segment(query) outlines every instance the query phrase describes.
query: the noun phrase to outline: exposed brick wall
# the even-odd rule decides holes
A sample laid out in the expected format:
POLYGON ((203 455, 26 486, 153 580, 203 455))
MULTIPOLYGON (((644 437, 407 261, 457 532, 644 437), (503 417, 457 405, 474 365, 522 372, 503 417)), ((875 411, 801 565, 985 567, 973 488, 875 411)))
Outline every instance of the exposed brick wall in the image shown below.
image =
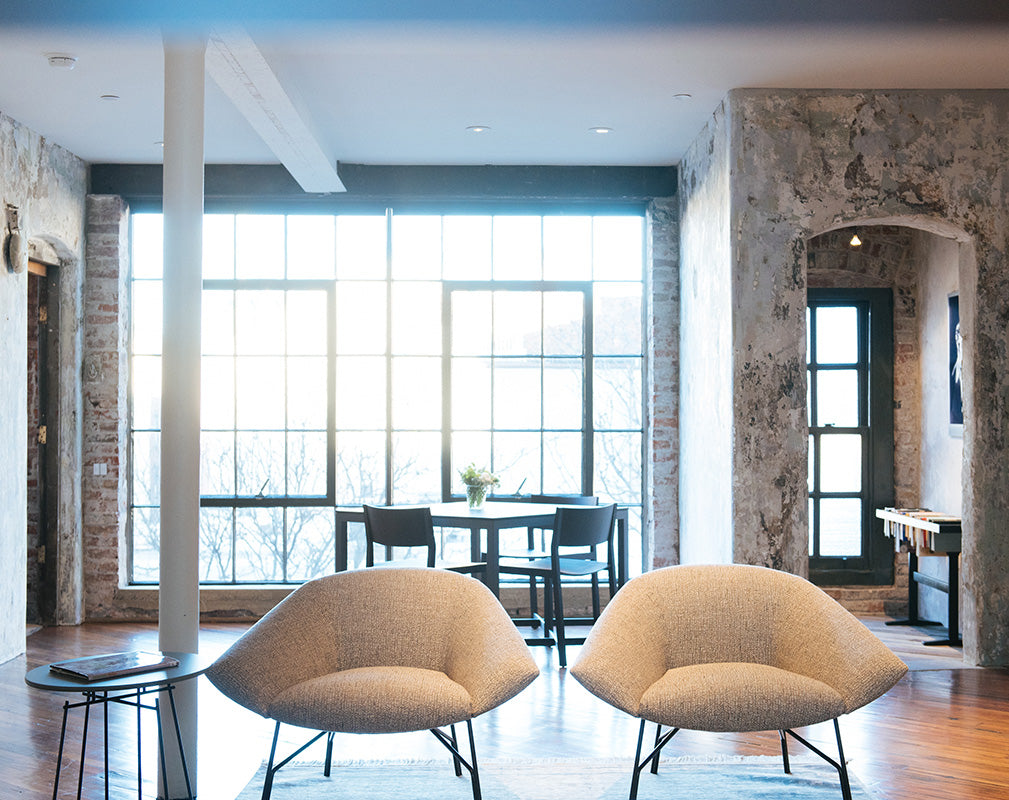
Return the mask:
POLYGON ((115 601, 125 550, 128 420, 126 396, 127 323, 126 304, 119 301, 124 296, 129 264, 128 208, 120 197, 89 196, 87 204, 87 227, 83 369, 84 412, 83 417, 83 532, 85 611, 87 619, 123 617, 115 601), (95 475, 95 465, 107 472, 103 475, 95 475))
MULTIPOLYGON (((918 504, 920 472, 921 403, 920 357, 917 311, 918 304, 917 267, 912 256, 912 229, 895 226, 873 226, 857 229, 862 245, 855 249, 849 245, 852 229, 841 229, 813 237, 808 244, 808 285, 812 288, 889 288, 893 290, 894 374, 894 475, 896 505, 910 508, 918 504)), ((895 556, 895 582, 893 586, 828 588, 828 592, 853 612, 904 615, 907 611, 907 557, 902 553, 895 556)))
MULTIPOLYGON (((679 272, 679 225, 678 200, 653 201, 648 211, 649 227, 647 306, 647 348, 651 355, 651 376, 648 403, 650 428, 645 462, 650 500, 644 511, 652 520, 651 566, 656 568, 679 563, 679 311, 680 295, 679 272)), ((648 530, 647 520, 642 529, 648 530)))

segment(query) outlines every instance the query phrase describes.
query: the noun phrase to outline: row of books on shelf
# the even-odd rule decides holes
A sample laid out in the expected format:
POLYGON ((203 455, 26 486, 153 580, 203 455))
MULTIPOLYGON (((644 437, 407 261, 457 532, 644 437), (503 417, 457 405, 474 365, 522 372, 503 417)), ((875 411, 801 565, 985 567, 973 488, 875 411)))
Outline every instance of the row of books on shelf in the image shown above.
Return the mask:
POLYGON ((961 517, 925 508, 904 508, 886 507, 878 515, 883 519, 885 535, 895 538, 895 544, 907 543, 908 547, 914 547, 919 555, 939 554, 960 551, 961 531, 961 517))

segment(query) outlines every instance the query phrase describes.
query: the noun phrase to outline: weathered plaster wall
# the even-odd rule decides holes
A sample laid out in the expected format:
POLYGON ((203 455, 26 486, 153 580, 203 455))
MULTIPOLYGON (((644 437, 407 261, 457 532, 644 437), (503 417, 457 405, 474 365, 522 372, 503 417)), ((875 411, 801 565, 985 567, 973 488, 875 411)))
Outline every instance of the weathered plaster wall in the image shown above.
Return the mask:
POLYGON ((642 528, 648 530, 648 517, 652 522, 651 553, 644 553, 645 568, 656 568, 679 563, 679 304, 679 206, 676 200, 653 201, 648 210, 649 273, 647 318, 649 322, 650 379, 645 385, 652 387, 648 400, 650 432, 646 438, 647 450, 645 461, 647 493, 650 503, 646 508, 642 528))
POLYGON ((732 362, 733 337, 732 326, 739 298, 733 292, 731 264, 730 219, 731 174, 729 136, 730 120, 727 108, 723 103, 682 161, 679 180, 681 204, 680 351, 680 562, 685 563, 725 563, 740 560, 733 550, 733 439, 741 434, 732 423, 734 396, 732 362))
MULTIPOLYGON (((67 151, 59 148, 0 112, 0 202, 18 207, 22 232, 32 239, 44 240, 55 246, 61 255, 60 284, 61 335, 59 344, 61 377, 73 362, 74 328, 79 312, 80 275, 78 268, 83 256, 83 209, 87 178, 87 165, 67 151)), ((0 662, 22 652, 25 646, 27 427, 27 274, 12 274, 4 267, 0 268, 0 443, 0 551, 5 555, 0 561, 0 662)), ((69 470, 79 469, 79 435, 75 438, 71 432, 79 419, 79 393, 75 405, 73 386, 80 383, 74 379, 61 393, 60 407, 61 421, 59 457, 69 470)), ((70 493, 77 498, 77 516, 79 520, 79 493, 70 493)), ((60 523, 73 526, 74 516, 60 523)))
MULTIPOLYGON (((733 171, 731 220, 726 228, 732 235, 734 386, 732 428, 747 440, 737 445, 733 466, 733 522, 737 560, 761 560, 802 574, 807 538, 804 340, 806 241, 812 235, 853 222, 904 224, 958 238, 973 249, 976 259, 961 263, 961 310, 967 350, 965 367, 963 621, 966 661, 984 664, 1009 663, 1009 549, 1004 520, 1009 519, 1009 292, 1006 208, 1009 204, 1009 93, 1002 91, 810 91, 734 90, 729 96, 733 171)), ((695 170, 696 152, 683 172, 695 170)), ((684 264, 685 272, 696 272, 696 264, 684 264)))
MULTIPOLYGON (((921 380, 923 401, 921 424, 921 474, 920 505, 956 515, 962 512, 962 493, 961 480, 963 449, 962 432, 954 435, 949 426, 948 313, 948 297, 959 290, 959 245, 956 241, 920 232, 914 241, 920 267, 920 337, 922 345, 921 380)), ((947 595, 922 584, 919 591, 919 609, 921 618, 947 623, 947 595)), ((944 557, 924 557, 919 560, 919 571, 943 580, 947 579, 947 563, 944 557)))

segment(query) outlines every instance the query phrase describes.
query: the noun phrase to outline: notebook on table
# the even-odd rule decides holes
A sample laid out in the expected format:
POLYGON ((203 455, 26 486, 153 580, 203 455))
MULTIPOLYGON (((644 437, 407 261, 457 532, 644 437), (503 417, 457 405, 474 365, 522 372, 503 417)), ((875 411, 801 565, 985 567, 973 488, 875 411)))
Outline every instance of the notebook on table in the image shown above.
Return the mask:
POLYGON ((66 660, 50 664, 50 671, 58 674, 89 681, 93 681, 160 670, 178 666, 178 659, 158 652, 138 651, 106 654, 66 660))

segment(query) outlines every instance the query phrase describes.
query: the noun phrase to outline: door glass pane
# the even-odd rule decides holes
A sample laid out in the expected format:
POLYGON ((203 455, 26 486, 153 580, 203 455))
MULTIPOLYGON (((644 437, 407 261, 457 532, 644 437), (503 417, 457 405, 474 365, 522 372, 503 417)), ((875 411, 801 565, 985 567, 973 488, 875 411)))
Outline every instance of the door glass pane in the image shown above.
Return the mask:
POLYGON ((541 378, 540 361, 536 359, 495 359, 493 419, 495 428, 510 428, 531 429, 540 428, 541 378))
POLYGON ((491 361, 485 358, 453 358, 452 363, 452 429, 456 430, 489 428, 491 421, 491 361))
POLYGON ((323 292, 293 291, 287 293, 287 351, 289 355, 324 355, 327 351, 327 295, 323 292))
POLYGON ((404 357, 393 359, 392 374, 392 424, 395 429, 417 429, 438 430, 441 424, 441 359, 432 357, 404 357))
POLYGON ((855 434, 827 434, 820 436, 820 491, 825 492, 861 492, 862 458, 862 436, 855 434))
POLYGON ((817 388, 817 415, 816 424, 820 426, 855 427, 859 425, 858 371, 854 370, 820 370, 816 372, 817 388))
POLYGON ((641 427, 641 368, 639 359, 621 358, 595 358, 594 363, 593 408, 596 429, 635 429, 641 427))
MULTIPOLYGON (((373 429, 384 429, 386 417, 386 362, 382 357, 341 357, 337 359, 336 404, 336 430, 373 429)), ((384 454, 385 446, 381 445, 380 452, 384 454)))
POLYGON ((822 364, 845 363, 855 363, 858 359, 858 309, 853 306, 825 306, 816 309, 816 356, 817 362, 822 364))
POLYGON ((236 349, 239 354, 254 355, 283 354, 285 347, 285 297, 283 291, 238 291, 236 295, 236 349))
POLYGON ((489 355, 491 351, 492 325, 492 294, 488 292, 459 292, 451 293, 451 339, 452 355, 489 355))
POLYGON ((550 292, 543 295, 544 314, 543 349, 546 355, 581 355, 583 351, 583 338, 584 302, 582 293, 566 292, 550 292))
POLYGON ((581 359, 543 359, 543 424, 545 428, 579 430, 582 422, 583 369, 581 359))
POLYGON ((861 555, 862 501, 857 498, 825 498, 820 501, 820 556, 857 556, 861 555))
POLYGON ((336 352, 342 354, 359 355, 384 353, 386 349, 386 288, 384 283, 345 281, 338 284, 336 320, 336 352))
POLYGON ((234 355, 234 292, 216 290, 202 293, 202 321, 201 326, 202 352, 206 355, 234 355))
POLYGON ((628 324, 628 320, 641 320, 641 295, 640 284, 617 283, 598 286, 593 290, 593 334, 594 340, 593 351, 597 354, 635 355, 642 352, 642 330, 641 325, 628 324))
POLYGON ((442 351, 441 323, 441 284, 434 282, 400 282, 393 285, 391 314, 392 326, 392 350, 397 354, 436 355, 442 351))
POLYGON ((271 357, 257 358, 236 358, 236 393, 240 401, 237 405, 237 427, 244 429, 270 428, 283 429, 285 422, 285 360, 281 357, 271 357))
POLYGON ((542 295, 537 292, 515 292, 501 291, 494 293, 494 352, 498 355, 539 355, 541 351, 541 311, 542 295))

